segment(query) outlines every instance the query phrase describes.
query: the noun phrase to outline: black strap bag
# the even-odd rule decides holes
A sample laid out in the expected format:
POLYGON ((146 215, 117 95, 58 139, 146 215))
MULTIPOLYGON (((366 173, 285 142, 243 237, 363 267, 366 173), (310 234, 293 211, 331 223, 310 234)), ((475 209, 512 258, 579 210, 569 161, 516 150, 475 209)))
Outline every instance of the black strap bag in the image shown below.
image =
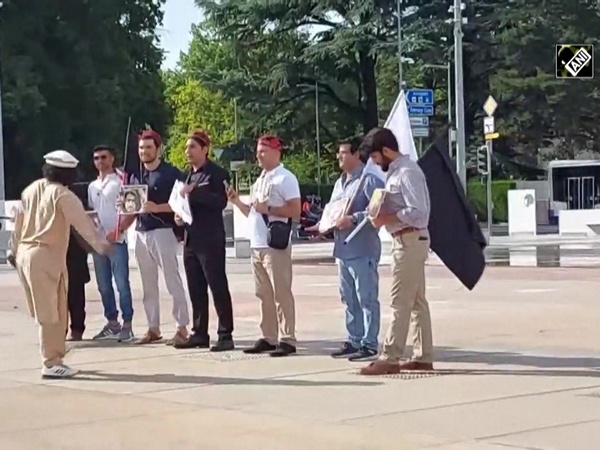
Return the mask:
POLYGON ((262 216, 268 230, 267 243, 269 247, 278 250, 283 250, 287 249, 290 243, 290 239, 292 228, 292 219, 288 219, 287 222, 275 221, 270 222, 267 215, 263 214, 262 216))

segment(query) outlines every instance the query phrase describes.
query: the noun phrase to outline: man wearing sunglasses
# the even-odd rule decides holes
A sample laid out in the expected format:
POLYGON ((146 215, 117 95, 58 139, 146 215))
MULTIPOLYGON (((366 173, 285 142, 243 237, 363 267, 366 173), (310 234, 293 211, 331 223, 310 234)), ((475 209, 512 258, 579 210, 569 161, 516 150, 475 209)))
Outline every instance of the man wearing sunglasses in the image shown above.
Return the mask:
MULTIPOLYGON (((118 236, 111 236, 110 240, 114 242, 114 252, 109 255, 93 254, 94 266, 97 284, 101 297, 107 323, 103 328, 93 339, 98 340, 117 340, 121 342, 129 342, 133 340, 132 323, 133 314, 132 297, 129 276, 129 252, 125 232, 118 236), (119 320, 113 283, 113 277, 117 287, 122 318, 122 325, 119 320)), ((98 178, 90 183, 88 190, 88 204, 91 209, 96 212, 103 233, 108 233, 116 228, 118 220, 117 203, 122 183, 114 168, 114 149, 106 145, 98 145, 93 150, 94 165, 98 172, 98 178)))

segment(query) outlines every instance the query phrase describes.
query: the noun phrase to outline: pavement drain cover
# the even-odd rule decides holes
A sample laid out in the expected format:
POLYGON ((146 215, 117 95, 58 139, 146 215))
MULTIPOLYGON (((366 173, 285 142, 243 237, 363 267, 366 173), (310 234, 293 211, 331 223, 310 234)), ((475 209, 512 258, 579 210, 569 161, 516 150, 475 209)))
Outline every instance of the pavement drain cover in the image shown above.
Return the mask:
POLYGON ((262 359, 268 357, 268 354, 248 354, 238 351, 233 351, 229 352, 223 352, 219 353, 209 352, 203 352, 186 354, 179 356, 180 358, 212 362, 232 362, 246 360, 262 359))
MULTIPOLYGON (((406 381, 433 377, 450 374, 446 372, 414 372, 404 372, 397 374, 381 375, 380 378, 384 378, 404 380, 406 381)), ((360 372, 355 372, 356 374, 360 374, 360 372)))

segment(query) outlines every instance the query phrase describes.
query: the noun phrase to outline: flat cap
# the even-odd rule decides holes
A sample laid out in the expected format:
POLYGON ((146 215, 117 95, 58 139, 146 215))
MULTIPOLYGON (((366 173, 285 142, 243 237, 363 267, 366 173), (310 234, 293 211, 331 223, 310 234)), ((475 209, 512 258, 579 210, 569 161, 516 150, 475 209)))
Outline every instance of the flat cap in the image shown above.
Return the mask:
POLYGON ((44 160, 48 165, 60 168, 76 168, 80 162, 68 152, 64 150, 56 150, 51 152, 44 155, 44 160))

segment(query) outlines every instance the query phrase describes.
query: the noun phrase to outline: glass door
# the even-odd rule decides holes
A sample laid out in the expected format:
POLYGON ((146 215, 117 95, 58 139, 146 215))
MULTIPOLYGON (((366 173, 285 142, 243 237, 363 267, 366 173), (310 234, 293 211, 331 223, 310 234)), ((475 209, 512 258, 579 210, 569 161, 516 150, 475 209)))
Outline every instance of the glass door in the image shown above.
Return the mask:
POLYGON ((595 198, 595 182, 594 177, 588 176, 590 177, 581 177, 581 199, 582 209, 594 209, 596 205, 595 198))
POLYGON ((567 209, 574 210, 581 209, 581 177, 568 177, 567 180, 567 209))

